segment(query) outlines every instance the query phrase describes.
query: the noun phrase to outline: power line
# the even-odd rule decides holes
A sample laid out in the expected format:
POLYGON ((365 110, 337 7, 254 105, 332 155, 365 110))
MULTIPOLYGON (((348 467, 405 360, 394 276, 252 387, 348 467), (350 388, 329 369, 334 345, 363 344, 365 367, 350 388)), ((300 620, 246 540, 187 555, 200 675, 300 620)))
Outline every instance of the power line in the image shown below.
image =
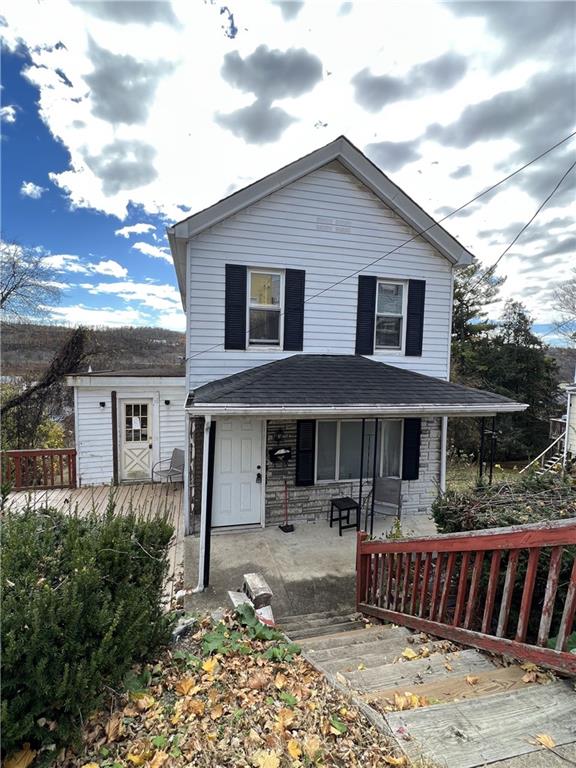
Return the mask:
POLYGON ((553 189, 538 207, 532 216, 521 228, 512 240, 495 261, 465 293, 470 293, 484 280, 492 276, 496 268, 502 259, 513 246, 521 236, 525 230, 529 227, 556 192, 569 174, 576 166, 576 160, 563 174, 558 181, 553 189))
MULTIPOLYGON (((510 179, 553 151, 576 135, 576 131, 574 131, 497 182, 484 190, 440 219, 393 248, 364 266, 360 269, 351 273, 304 300, 305 304, 364 271, 411 242, 470 205, 482 197, 500 186, 510 179)), ((223 341, 195 353, 186 358, 187 361, 217 349, 223 346, 223 341)), ((560 181, 561 182, 574 166, 572 166, 560 181)), ((285 312, 280 312, 280 318, 284 317, 285 312)))

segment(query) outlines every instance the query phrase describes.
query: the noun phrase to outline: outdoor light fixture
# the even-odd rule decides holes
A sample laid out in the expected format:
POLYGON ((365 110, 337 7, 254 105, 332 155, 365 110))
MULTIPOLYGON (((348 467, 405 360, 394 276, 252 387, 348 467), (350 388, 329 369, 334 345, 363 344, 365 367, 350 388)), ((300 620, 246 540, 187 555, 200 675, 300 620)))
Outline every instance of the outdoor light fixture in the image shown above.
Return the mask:
POLYGON ((170 402, 172 402, 168 399, 167 398, 164 402, 164 403, 166 406, 170 405, 170 402))
POLYGON ((101 408, 105 408, 106 404, 106 402, 105 401, 101 401, 100 400, 99 405, 101 408))
POLYGON ((285 435, 284 429, 280 428, 274 432, 273 438, 277 443, 281 442, 285 435))

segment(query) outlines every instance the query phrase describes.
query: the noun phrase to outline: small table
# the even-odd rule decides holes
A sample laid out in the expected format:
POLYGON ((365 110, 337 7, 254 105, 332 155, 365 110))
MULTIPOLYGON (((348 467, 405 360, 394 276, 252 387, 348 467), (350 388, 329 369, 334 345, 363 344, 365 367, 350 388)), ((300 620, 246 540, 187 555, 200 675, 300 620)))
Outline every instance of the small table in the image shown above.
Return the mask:
POLYGON ((350 497, 339 497, 331 500, 330 519, 330 527, 332 527, 334 520, 337 519, 339 524, 339 536, 342 536, 342 531, 352 528, 359 529, 359 506, 357 501, 350 497), (353 523, 350 523, 350 511, 354 511, 356 519, 353 523), (338 512, 335 517, 335 510, 338 512), (342 523, 345 519, 346 523, 342 523))

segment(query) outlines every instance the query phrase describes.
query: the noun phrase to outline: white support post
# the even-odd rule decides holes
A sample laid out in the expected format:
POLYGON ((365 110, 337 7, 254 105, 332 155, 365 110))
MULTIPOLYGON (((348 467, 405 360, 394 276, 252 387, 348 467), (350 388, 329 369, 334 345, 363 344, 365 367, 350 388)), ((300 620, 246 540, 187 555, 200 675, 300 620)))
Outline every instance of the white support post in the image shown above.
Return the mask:
POLYGON ((565 470, 567 461, 568 451, 568 446, 570 434, 571 401, 572 399, 573 393, 567 392, 567 399, 566 424, 564 438, 563 454, 562 469, 565 470))
POLYGON ((205 588, 204 580, 206 532, 207 524, 207 507, 209 443, 211 424, 211 416, 206 414, 205 419, 203 443, 202 470, 201 512, 199 547, 198 580, 198 584, 193 590, 194 593, 202 592, 205 588))
POLYGON ((441 493, 445 493, 446 489, 447 452, 447 433, 448 417, 445 416, 441 418, 441 433, 440 456, 440 476, 439 480, 441 493))

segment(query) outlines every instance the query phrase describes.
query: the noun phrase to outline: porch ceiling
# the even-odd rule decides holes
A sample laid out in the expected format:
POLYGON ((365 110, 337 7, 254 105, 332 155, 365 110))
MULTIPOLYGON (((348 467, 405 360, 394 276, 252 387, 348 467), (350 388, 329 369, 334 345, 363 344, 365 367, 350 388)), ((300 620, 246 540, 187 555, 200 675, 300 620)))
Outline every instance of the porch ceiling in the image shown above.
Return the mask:
POLYGON ((198 388, 189 395, 186 406, 192 413, 211 414, 226 413, 232 415, 256 414, 269 415, 362 415, 369 416, 439 415, 478 416, 525 410, 528 406, 490 392, 474 389, 355 355, 314 355, 298 354, 215 381, 198 388))

